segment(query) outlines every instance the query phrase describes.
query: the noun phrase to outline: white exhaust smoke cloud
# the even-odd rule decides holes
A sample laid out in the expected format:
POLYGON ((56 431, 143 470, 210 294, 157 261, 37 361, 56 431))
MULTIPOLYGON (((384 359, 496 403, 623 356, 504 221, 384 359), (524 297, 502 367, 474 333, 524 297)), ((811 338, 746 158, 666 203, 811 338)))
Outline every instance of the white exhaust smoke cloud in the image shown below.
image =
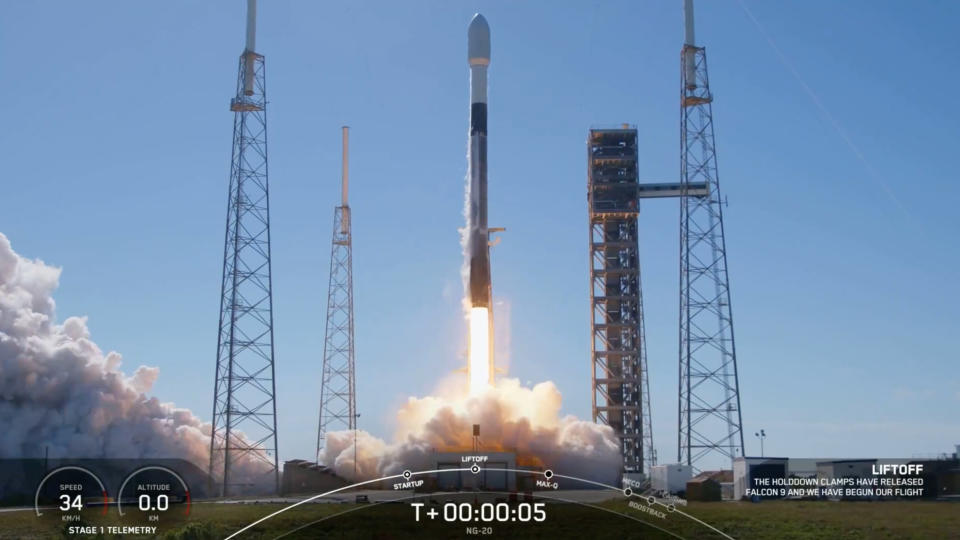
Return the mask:
MULTIPOLYGON (((210 427, 191 412, 147 396, 160 373, 157 367, 139 366, 131 377, 119 370, 122 358, 117 352, 103 353, 91 339, 85 317, 71 317, 56 325, 53 292, 57 287, 61 270, 38 260, 28 260, 14 252, 6 236, 0 232, 0 434, 0 458, 41 458, 47 449, 51 458, 183 458, 206 470, 209 461, 210 427)), ((263 465, 248 456, 235 463, 235 477, 250 483, 260 478, 263 465)))
POLYGON ((361 430, 357 435, 357 476, 354 475, 354 435, 352 431, 327 433, 327 444, 320 461, 333 468, 337 474, 349 479, 369 479, 401 473, 404 469, 417 470, 433 469, 434 452, 471 452, 473 447, 472 424, 481 425, 480 452, 502 451, 515 453, 518 465, 550 468, 561 474, 617 485, 621 461, 619 445, 611 428, 569 416, 560 416, 561 394, 552 382, 540 383, 531 388, 523 387, 517 379, 501 378, 486 392, 478 396, 469 396, 461 380, 447 380, 435 396, 411 397, 397 413, 397 429, 393 443, 387 443, 361 430))

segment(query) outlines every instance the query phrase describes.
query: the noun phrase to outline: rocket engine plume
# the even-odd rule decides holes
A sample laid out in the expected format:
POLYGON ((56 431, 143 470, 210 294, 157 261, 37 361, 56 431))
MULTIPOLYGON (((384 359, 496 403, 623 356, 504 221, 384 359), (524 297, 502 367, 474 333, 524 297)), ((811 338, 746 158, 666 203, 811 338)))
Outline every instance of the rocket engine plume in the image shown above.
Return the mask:
POLYGON ((471 395, 477 395, 487 389, 492 381, 492 375, 490 371, 489 360, 491 353, 489 346, 492 340, 489 332, 490 322, 489 309, 482 307, 474 307, 470 309, 469 320, 469 388, 471 395))
POLYGON ((465 303, 469 305, 469 347, 468 376, 471 394, 477 394, 493 383, 492 309, 492 292, 489 251, 489 234, 487 216, 487 70, 490 61, 490 33, 488 23, 482 15, 476 13, 468 29, 468 63, 470 67, 470 117, 465 255, 467 298, 465 303))

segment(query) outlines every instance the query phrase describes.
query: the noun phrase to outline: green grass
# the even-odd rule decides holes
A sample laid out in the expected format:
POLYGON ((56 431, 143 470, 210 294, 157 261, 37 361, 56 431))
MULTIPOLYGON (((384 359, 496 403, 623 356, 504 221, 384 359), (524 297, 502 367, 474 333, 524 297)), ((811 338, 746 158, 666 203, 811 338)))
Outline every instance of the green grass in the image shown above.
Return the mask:
MULTIPOLYGON (((960 504, 929 502, 891 502, 766 501, 758 504, 745 502, 731 503, 692 503, 685 511, 723 530, 735 538, 797 540, 820 539, 868 540, 907 540, 960 539, 960 504)), ((691 538, 698 538, 691 529, 691 538)))
MULTIPOLYGON (((919 502, 848 502, 768 501, 761 503, 693 503, 680 509, 740 539, 766 539, 789 540, 831 539, 847 540, 960 539, 960 505, 951 503, 919 502)), ((409 504, 360 505, 348 504, 308 504, 286 512, 251 530, 244 538, 272 538, 311 522, 349 510, 357 510, 318 523, 285 538, 391 539, 410 538, 465 538, 467 526, 491 526, 497 538, 654 539, 675 538, 649 526, 603 510, 570 504, 551 504, 547 506, 548 521, 538 524, 448 524, 441 521, 415 523, 409 504)), ((267 504, 202 504, 195 504, 187 521, 163 527, 158 538, 170 540, 203 540, 221 538, 283 506, 267 504)), ((0 513, 0 538, 68 538, 65 527, 56 521, 41 521, 31 512, 0 513)), ((648 516, 628 507, 624 501, 611 502, 600 505, 618 514, 626 513, 687 539, 714 539, 723 537, 703 526, 678 514, 668 514, 666 520, 648 516)), ((86 525, 128 524, 111 511, 108 516, 84 516, 86 525)), ((70 538, 97 538, 89 536, 74 536, 70 538)))

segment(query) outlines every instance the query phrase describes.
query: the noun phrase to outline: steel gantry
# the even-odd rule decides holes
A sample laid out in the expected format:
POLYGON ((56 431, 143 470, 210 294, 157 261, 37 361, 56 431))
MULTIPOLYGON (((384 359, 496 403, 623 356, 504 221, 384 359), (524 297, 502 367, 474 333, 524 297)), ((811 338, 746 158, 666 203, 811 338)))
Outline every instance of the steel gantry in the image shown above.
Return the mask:
POLYGON ((620 442, 624 472, 642 474, 645 470, 645 454, 651 456, 652 442, 649 415, 649 400, 646 388, 646 366, 640 271, 637 236, 637 219, 638 213, 637 130, 625 125, 619 128, 591 130, 588 139, 588 187, 591 319, 591 388, 593 421, 611 426, 620 442))

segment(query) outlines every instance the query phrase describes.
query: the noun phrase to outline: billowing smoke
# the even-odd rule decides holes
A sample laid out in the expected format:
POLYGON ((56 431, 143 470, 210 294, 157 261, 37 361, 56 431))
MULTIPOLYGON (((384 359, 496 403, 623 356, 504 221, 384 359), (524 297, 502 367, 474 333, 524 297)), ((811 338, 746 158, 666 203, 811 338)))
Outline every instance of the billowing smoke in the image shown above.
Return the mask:
POLYGON ((389 444, 363 431, 358 432, 356 450, 353 431, 332 432, 327 434, 327 444, 320 460, 345 478, 367 479, 401 473, 404 469, 425 470, 433 468, 434 452, 469 452, 473 447, 472 424, 481 425, 480 448, 484 452, 502 451, 515 453, 518 465, 550 468, 559 473, 617 485, 621 458, 618 443, 611 428, 578 419, 572 416, 560 416, 561 394, 552 382, 540 383, 531 388, 523 387, 517 379, 503 378, 482 395, 469 396, 461 382, 447 381, 435 395, 421 398, 411 397, 398 412, 395 442, 389 444), (357 476, 354 475, 354 456, 356 452, 357 476))
MULTIPOLYGON (((129 377, 119 370, 121 355, 115 352, 104 354, 91 339, 85 317, 70 317, 56 325, 53 292, 58 286, 60 270, 41 261, 23 258, 13 251, 7 237, 0 232, 0 434, 0 458, 23 458, 42 457, 47 449, 51 458, 184 458, 205 470, 209 460, 210 424, 203 422, 190 411, 147 396, 159 374, 159 368, 141 366, 129 377)), ((238 481, 255 482, 263 466, 255 459, 246 458, 235 464, 238 481)))

